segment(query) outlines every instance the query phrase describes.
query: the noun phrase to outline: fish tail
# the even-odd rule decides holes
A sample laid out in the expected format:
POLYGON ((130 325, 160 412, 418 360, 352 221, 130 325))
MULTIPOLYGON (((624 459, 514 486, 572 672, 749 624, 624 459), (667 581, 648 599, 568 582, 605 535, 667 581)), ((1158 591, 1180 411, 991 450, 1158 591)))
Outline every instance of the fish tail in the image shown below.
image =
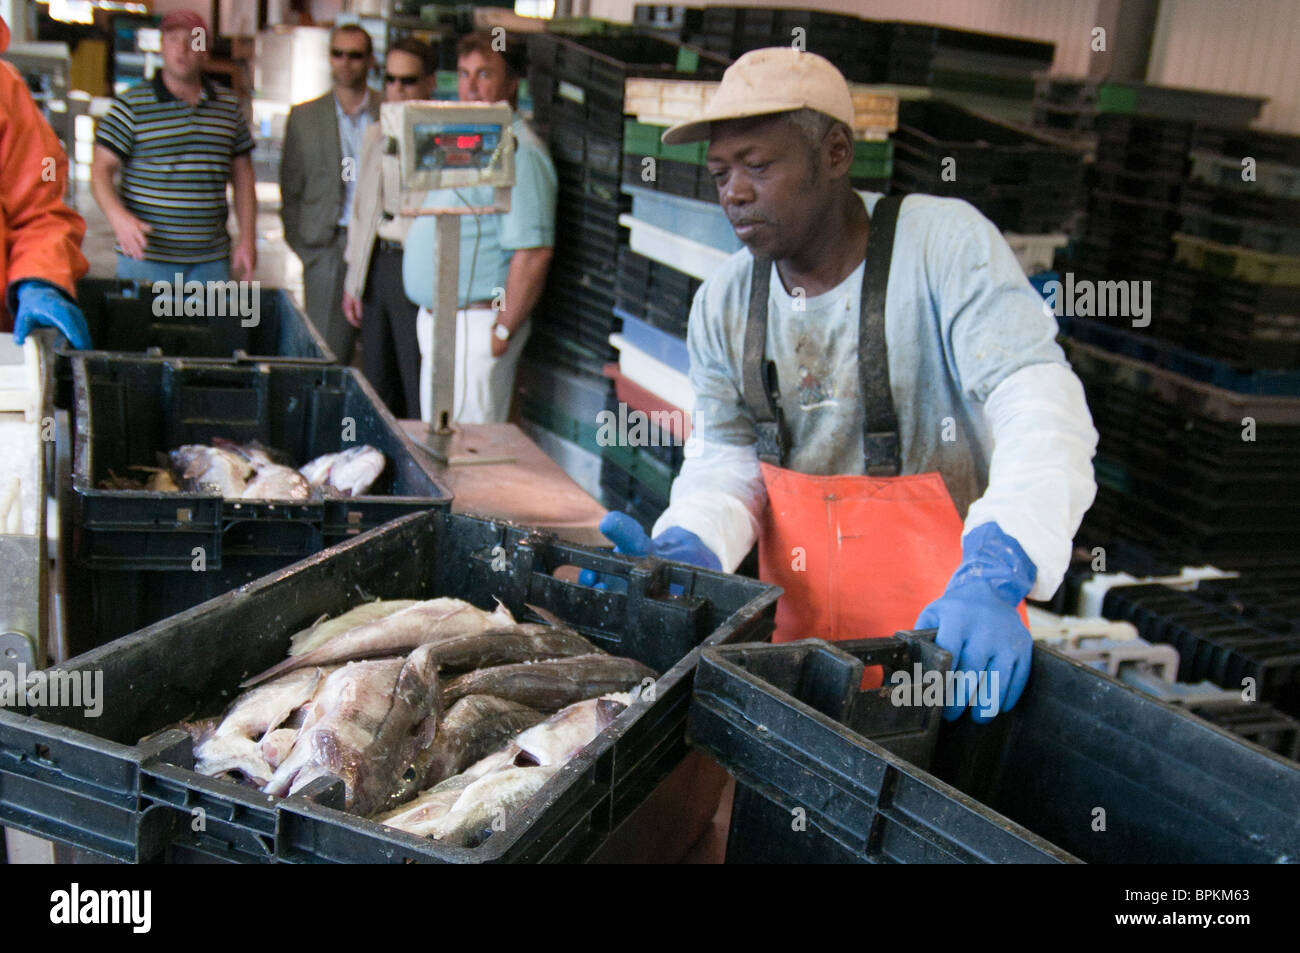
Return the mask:
POLYGON ((276 676, 314 663, 315 649, 302 655, 292 656, 249 678, 240 683, 240 688, 249 688, 262 683, 276 676))

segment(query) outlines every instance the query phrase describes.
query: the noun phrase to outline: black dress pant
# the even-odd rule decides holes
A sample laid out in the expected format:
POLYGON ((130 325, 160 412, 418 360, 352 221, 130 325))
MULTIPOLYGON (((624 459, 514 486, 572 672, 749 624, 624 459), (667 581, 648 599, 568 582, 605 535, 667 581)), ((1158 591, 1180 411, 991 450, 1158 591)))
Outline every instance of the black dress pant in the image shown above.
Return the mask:
POLYGON ((361 340, 363 351, 363 373, 396 418, 420 418, 419 386, 420 354, 416 333, 417 305, 406 298, 402 279, 402 251, 399 247, 377 240, 371 257, 362 304, 361 340))

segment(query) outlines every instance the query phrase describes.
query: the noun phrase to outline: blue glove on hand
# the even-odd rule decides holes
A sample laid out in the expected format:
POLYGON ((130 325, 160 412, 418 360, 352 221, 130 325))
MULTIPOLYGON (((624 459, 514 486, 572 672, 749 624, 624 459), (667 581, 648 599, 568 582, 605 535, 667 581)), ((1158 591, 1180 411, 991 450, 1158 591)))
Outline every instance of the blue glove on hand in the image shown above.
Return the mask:
POLYGON ((948 699, 943 718, 955 721, 969 703, 973 721, 987 724, 998 712, 1013 709, 1027 683, 1031 664, 1032 638, 1019 616, 1017 607, 1033 586, 1037 571, 1016 540, 1004 534, 996 523, 984 523, 967 534, 963 541, 963 560, 940 597, 920 612, 915 629, 938 629, 936 644, 952 654, 954 671, 972 672, 989 680, 978 695, 971 695, 972 681, 966 680, 967 698, 948 699))
POLYGON ((88 326, 80 309, 64 292, 52 285, 39 280, 27 279, 16 284, 17 309, 15 314, 14 339, 16 344, 22 345, 28 334, 37 327, 53 327, 60 331, 75 349, 90 349, 91 341, 88 326))
MULTIPOLYGON (((622 512, 610 511, 602 520, 599 526, 600 531, 615 544, 614 553, 635 556, 650 556, 690 564, 717 571, 721 570, 720 559, 704 545, 697 535, 681 527, 670 527, 652 539, 635 519, 622 512)), ((579 576, 580 584, 602 589, 609 588, 625 588, 625 581, 614 577, 601 577, 594 570, 584 569, 579 576)), ((677 586, 671 586, 670 590, 681 589, 677 586)), ((671 593, 677 595, 680 591, 671 593)))

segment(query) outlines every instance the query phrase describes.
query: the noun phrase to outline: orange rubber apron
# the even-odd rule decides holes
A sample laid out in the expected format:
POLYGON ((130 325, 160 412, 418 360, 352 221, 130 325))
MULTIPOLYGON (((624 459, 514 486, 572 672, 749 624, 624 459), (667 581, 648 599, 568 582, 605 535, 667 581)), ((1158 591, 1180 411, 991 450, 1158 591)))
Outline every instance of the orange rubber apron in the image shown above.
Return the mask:
MULTIPOLYGON (((894 234, 901 197, 880 198, 871 216, 860 311, 859 340, 860 393, 864 410, 864 450, 867 475, 814 476, 784 468, 787 444, 774 363, 766 360, 766 335, 771 261, 755 260, 745 341, 743 397, 755 421, 759 458, 770 505, 759 538, 760 578, 785 589, 776 609, 775 642, 814 638, 837 640, 883 637, 912 628, 923 607, 940 596, 960 562, 963 523, 939 472, 900 476, 900 444, 886 357, 884 309, 894 234)), ((879 666, 864 675, 864 688, 880 684, 879 666)))

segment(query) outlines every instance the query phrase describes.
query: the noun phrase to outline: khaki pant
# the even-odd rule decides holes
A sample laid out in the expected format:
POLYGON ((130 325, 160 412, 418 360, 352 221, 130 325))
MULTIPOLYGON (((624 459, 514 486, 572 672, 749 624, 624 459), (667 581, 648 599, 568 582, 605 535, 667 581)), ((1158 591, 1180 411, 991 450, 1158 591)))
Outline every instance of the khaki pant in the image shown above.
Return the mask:
MULTIPOLYGON (((455 344, 455 386, 453 422, 461 424, 506 423, 514 388, 515 372, 531 328, 530 321, 526 321, 510 340, 507 350, 499 359, 491 356, 492 329, 499 312, 492 309, 470 309, 457 311, 457 332, 455 344)), ((432 410, 430 406, 433 356, 433 314, 422 306, 417 315, 416 327, 421 359, 420 382, 420 399, 421 419, 431 423, 432 410)))

